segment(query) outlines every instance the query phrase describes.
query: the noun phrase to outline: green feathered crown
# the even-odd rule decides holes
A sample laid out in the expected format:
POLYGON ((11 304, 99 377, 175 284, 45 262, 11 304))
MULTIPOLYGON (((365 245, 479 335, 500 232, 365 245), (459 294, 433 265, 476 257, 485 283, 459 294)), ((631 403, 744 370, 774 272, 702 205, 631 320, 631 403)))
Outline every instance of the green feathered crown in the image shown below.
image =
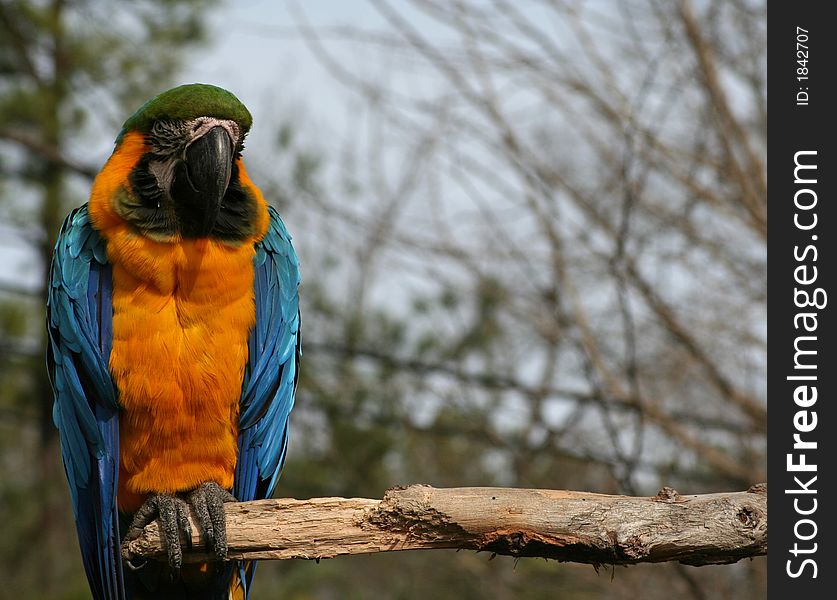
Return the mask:
POLYGON ((187 120, 203 116, 233 120, 240 126, 242 139, 252 126, 252 116, 245 106, 230 92, 222 88, 207 84, 186 84, 171 89, 162 93, 143 104, 133 115, 126 120, 117 141, 117 145, 128 131, 149 132, 154 121, 161 120, 187 120))

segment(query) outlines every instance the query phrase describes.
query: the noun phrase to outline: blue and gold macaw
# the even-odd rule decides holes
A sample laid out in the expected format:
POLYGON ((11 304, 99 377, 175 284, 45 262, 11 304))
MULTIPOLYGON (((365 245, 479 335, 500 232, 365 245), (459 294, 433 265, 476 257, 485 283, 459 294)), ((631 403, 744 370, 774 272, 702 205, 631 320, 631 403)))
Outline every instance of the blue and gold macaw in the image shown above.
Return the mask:
POLYGON ((294 402, 300 353, 297 258, 283 222, 248 177, 242 159, 243 141, 252 123, 250 113, 232 93, 214 86, 193 83, 172 89, 147 102, 125 122, 112 155, 95 180, 88 203, 72 212, 63 225, 55 248, 48 293, 49 372, 55 396, 54 410, 85 569, 95 599, 166 598, 247 598, 256 565, 233 561, 183 565, 180 537, 191 540, 187 515, 191 506, 210 549, 220 560, 228 557, 223 503, 266 498, 272 493, 286 453, 289 414, 294 402), (160 518, 169 562, 123 560, 119 548, 154 518, 160 518))

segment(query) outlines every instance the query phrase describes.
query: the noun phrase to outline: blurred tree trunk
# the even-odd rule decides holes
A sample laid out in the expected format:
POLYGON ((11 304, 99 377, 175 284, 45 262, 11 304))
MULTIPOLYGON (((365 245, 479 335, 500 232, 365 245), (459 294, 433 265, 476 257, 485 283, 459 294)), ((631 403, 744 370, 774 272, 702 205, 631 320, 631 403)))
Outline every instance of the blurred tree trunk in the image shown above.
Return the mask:
MULTIPOLYGON (((70 514, 66 506, 66 497, 53 483, 62 479, 63 471, 57 432, 52 420, 52 393, 46 373, 44 360, 33 363, 33 379, 40 408, 40 491, 40 532, 45 543, 41 556, 45 564, 55 566, 46 570, 41 589, 46 598, 58 595, 62 581, 68 578, 68 564, 60 558, 72 541, 70 514)), ((51 50, 52 77, 42 83, 41 97, 44 99, 40 121, 42 129, 40 137, 46 145, 61 152, 64 146, 64 128, 60 109, 65 106, 68 86, 66 67, 67 59, 64 38, 64 14, 65 0, 52 0, 47 19, 51 50)), ((64 211, 66 198, 64 186, 65 179, 64 166, 46 159, 40 159, 42 194, 39 224, 43 233, 37 247, 43 274, 41 280, 47 282, 52 252, 64 211)), ((46 330, 39 331, 42 347, 46 348, 46 330)), ((46 285, 41 295, 42 305, 46 305, 46 285)))
MULTIPOLYGON (((61 108, 65 105, 68 85, 65 66, 68 59, 64 45, 64 0, 52 0, 48 22, 50 26, 52 74, 51 80, 41 83, 44 87, 39 94, 44 100, 41 118, 42 130, 40 137, 48 147, 55 148, 60 154, 64 146, 63 134, 64 128, 61 119, 61 108)), ((40 159, 41 166, 42 196, 40 215, 40 226, 44 234, 38 248, 39 257, 43 272, 42 281, 48 281, 52 252, 65 209, 65 194, 64 189, 65 167, 47 159, 40 159)), ((52 422, 52 394, 44 369, 34 378, 38 383, 38 399, 41 410, 40 437, 45 450, 57 436, 57 431, 52 422)), ((46 348, 46 334, 44 330, 41 334, 42 347, 46 348)), ((41 298, 46 306, 46 286, 41 298)), ((54 446, 49 452, 55 457, 54 446)))

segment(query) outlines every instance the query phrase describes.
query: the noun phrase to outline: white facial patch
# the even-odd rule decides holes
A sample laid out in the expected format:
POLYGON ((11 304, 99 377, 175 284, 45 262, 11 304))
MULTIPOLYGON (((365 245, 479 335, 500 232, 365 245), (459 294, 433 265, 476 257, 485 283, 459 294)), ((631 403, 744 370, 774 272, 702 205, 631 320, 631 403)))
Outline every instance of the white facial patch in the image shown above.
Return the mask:
POLYGON ((204 135, 210 130, 215 127, 223 127, 230 137, 235 148, 238 145, 240 132, 239 127, 235 121, 230 120, 218 119, 214 117, 200 117, 187 122, 187 126, 190 128, 189 140, 188 144, 204 135))

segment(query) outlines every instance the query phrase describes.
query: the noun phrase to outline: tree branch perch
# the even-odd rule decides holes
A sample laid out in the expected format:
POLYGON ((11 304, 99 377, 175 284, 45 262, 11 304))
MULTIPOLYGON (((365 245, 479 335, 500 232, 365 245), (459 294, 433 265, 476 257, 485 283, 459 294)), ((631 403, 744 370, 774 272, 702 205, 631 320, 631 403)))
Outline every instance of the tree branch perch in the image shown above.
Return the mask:
MULTIPOLYGON (((767 553, 767 486, 761 483, 744 492, 684 496, 666 487, 655 497, 627 497, 569 491, 499 488, 436 488, 418 484, 389 490, 382 500, 356 498, 274 499, 226 505, 229 558, 237 559, 331 558, 339 555, 440 548, 469 549, 519 557, 539 557, 598 565, 672 561, 693 565, 724 564, 767 553)), ((164 558, 164 547, 156 520, 122 552, 127 558, 144 557, 164 558)), ((188 562, 212 560, 211 556, 196 550, 183 557, 188 562)), ((196 549, 202 547, 196 534, 192 539, 196 549)))

